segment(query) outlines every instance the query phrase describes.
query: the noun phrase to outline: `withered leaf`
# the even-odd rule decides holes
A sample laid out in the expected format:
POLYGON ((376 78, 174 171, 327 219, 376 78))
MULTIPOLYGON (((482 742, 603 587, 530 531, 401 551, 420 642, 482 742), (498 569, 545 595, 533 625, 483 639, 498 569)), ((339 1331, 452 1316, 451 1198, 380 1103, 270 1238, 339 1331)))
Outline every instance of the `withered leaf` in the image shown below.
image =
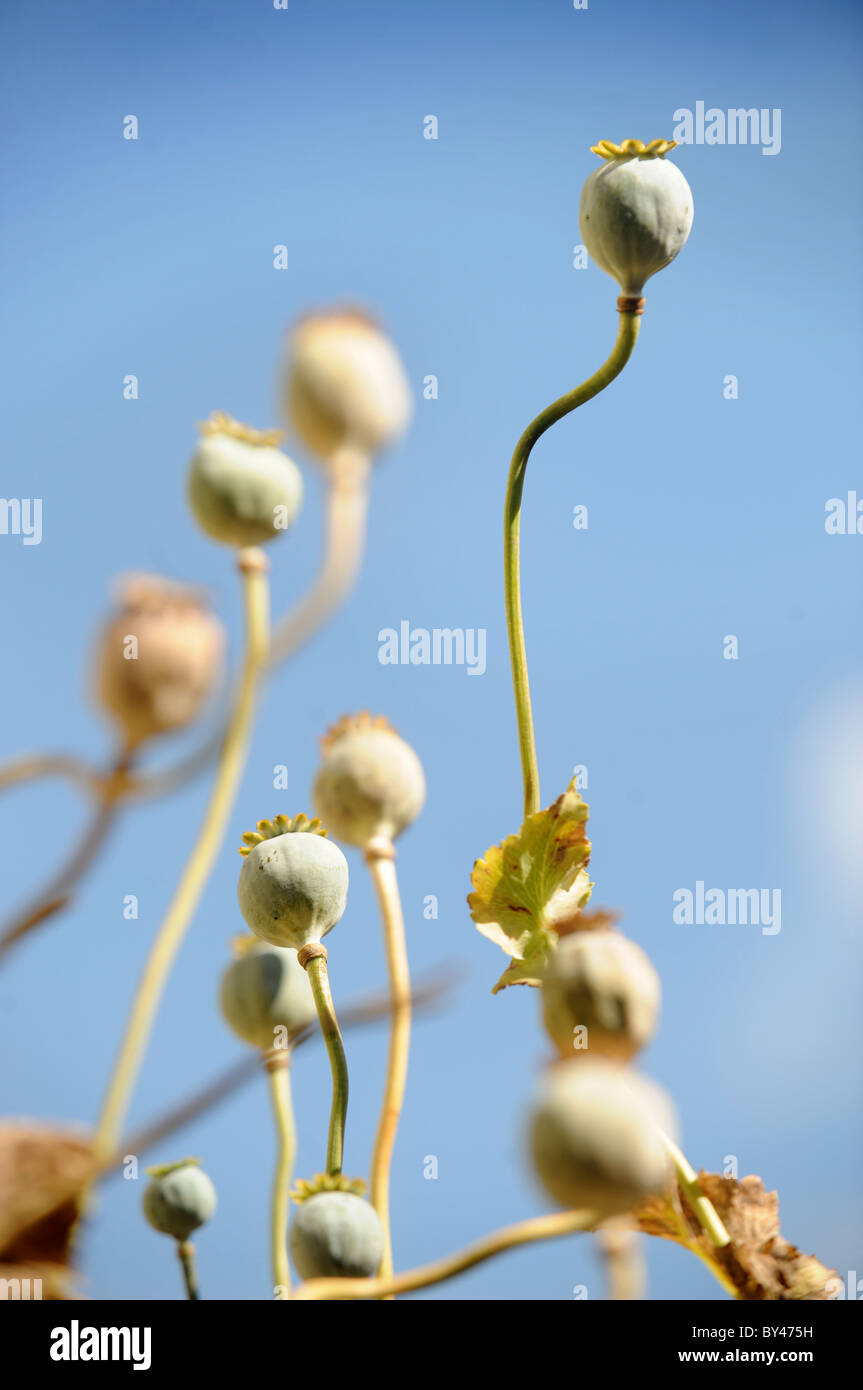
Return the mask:
POLYGON ((739 1180, 701 1171, 697 1177, 702 1191, 712 1202, 731 1239, 729 1245, 717 1250, 704 1234, 682 1190, 677 1186, 668 1193, 648 1199, 637 1206, 633 1214, 641 1231, 682 1244, 710 1264, 734 1297, 746 1301, 813 1301, 830 1299, 837 1273, 823 1265, 815 1256, 806 1255, 786 1240, 780 1232, 778 1193, 766 1191, 761 1179, 753 1174, 739 1180))
POLYGON ((68 1274, 71 1238, 77 1215, 77 1198, 93 1168, 87 1139, 79 1133, 24 1121, 0 1123, 0 1278, 41 1278, 43 1282, 42 1298, 62 1298, 71 1296, 68 1274))

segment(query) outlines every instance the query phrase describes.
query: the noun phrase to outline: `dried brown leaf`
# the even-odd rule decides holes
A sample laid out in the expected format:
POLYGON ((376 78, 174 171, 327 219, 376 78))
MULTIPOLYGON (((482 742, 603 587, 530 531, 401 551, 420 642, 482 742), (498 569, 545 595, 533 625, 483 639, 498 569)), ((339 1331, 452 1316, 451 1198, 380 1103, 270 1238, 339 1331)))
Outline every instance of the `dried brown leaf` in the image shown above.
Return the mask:
POLYGON ((43 1298, 69 1298, 68 1268, 72 1233, 77 1217, 77 1199, 92 1168, 88 1143, 82 1134, 23 1121, 0 1124, 0 1278, 43 1278, 43 1298))
POLYGON ((684 1245, 709 1263, 736 1297, 745 1301, 828 1300, 836 1274, 813 1256, 808 1256, 784 1239, 780 1230, 778 1193, 766 1191, 760 1178, 752 1174, 739 1180, 701 1171, 698 1176, 699 1186, 715 1207, 731 1238, 729 1246, 716 1249, 703 1233, 681 1189, 642 1201, 633 1212, 641 1231, 684 1245))

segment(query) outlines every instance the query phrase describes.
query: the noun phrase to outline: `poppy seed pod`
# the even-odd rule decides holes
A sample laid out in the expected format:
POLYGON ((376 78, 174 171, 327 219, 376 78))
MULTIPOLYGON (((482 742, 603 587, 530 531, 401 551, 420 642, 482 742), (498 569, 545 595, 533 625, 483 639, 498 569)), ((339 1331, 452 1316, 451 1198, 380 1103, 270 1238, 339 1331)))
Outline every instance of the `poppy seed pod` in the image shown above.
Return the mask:
POLYGON ((678 167, 664 158, 677 142, 656 139, 647 146, 636 140, 626 140, 619 147, 606 140, 591 149, 605 162, 586 179, 581 195, 579 217, 581 237, 589 253, 599 267, 618 281, 623 297, 640 297, 646 280, 673 260, 688 239, 693 219, 693 199, 689 185, 678 167))
POLYGON ((366 711, 354 716, 346 716, 330 729, 322 739, 323 757, 314 785, 315 808, 340 840, 362 848, 374 837, 395 838, 417 817, 425 801, 425 781, 422 766, 415 752, 396 732, 383 716, 372 717, 366 711))
POLYGON ((153 1228, 183 1243, 195 1230, 209 1220, 215 1212, 217 1201, 215 1189, 209 1177, 201 1170, 196 1159, 187 1159, 178 1163, 148 1169, 151 1180, 143 1194, 143 1208, 146 1219, 153 1228))
POLYGON ((304 1200, 299 1204, 290 1228, 289 1242, 291 1257, 296 1270, 302 1279, 325 1277, 367 1278, 375 1274, 383 1255, 384 1237, 378 1214, 364 1198, 348 1191, 322 1191, 304 1200))
POLYGON ((302 443, 325 463, 345 444, 374 455, 398 439, 406 429, 412 413, 411 393, 404 368, 395 347, 371 319, 357 310, 336 310, 306 316, 293 329, 284 390, 284 413, 302 443))
POLYGON ((307 973, 298 963, 296 951, 271 945, 253 938, 243 938, 237 947, 238 955, 223 974, 220 994, 221 1012, 232 1031, 246 1043, 263 1051, 274 1048, 276 1030, 285 1029, 289 1042, 318 1016, 307 973))
POLYGON ((551 955, 544 974, 541 994, 544 1025, 563 1058, 603 1056, 625 1063, 652 1038, 658 1017, 661 989, 658 974, 644 951, 634 942, 614 931, 582 931, 563 937, 551 955), (575 1049, 574 1029, 586 1028, 586 1049, 575 1049))
POLYGON ((102 635, 96 657, 94 683, 96 699, 120 727, 126 745, 130 750, 152 736, 183 727, 198 715, 222 670, 225 639, 223 624, 205 606, 198 591, 150 574, 128 576, 118 587, 120 611, 110 619, 102 635))
POLYGON ((598 1058, 559 1062, 552 1067, 543 1080, 530 1124, 530 1141, 535 1171, 547 1193, 564 1208, 591 1210, 605 1216, 629 1210, 637 1201, 664 1188, 670 1172, 662 1130, 674 1137, 675 1119, 672 1104, 662 1089, 633 1072, 598 1058))
POLYGON ((339 920, 345 910, 348 884, 348 865, 342 851, 329 839, 319 821, 301 815, 290 819, 279 815, 273 822, 259 821, 256 832, 247 832, 240 852, 245 856, 238 883, 239 905, 245 921, 256 936, 276 946, 299 950, 302 946, 319 942, 339 920))
POLYGON ((291 526, 297 517, 303 498, 302 476, 295 463, 276 446, 281 436, 280 432, 258 432, 222 413, 215 413, 201 427, 202 437, 191 459, 187 482, 188 500, 197 522, 206 534, 219 542, 240 547, 256 546, 274 539, 291 526))

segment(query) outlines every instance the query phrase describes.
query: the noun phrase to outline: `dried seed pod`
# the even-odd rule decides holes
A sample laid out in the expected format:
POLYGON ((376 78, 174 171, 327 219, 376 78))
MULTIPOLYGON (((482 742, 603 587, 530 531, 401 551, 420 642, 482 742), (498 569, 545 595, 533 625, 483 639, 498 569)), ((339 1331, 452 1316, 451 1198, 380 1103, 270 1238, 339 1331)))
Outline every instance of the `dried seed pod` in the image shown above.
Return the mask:
POLYGON ((689 236, 693 219, 693 196, 683 173, 665 157, 677 142, 656 140, 647 146, 636 140, 626 140, 619 147, 606 140, 591 149, 605 162, 587 178, 581 194, 579 218, 582 241, 596 264, 618 282, 623 296, 639 297, 648 278, 668 264, 679 253, 689 236))
POLYGON ((318 1191, 300 1202, 290 1228, 289 1242, 291 1257, 296 1270, 302 1279, 325 1277, 364 1278, 374 1276, 383 1255, 384 1239, 380 1219, 367 1200, 351 1191, 318 1191))
POLYGON ((140 574, 127 577, 118 588, 120 611, 110 619, 101 637, 95 660, 94 686, 97 700, 119 725, 125 744, 131 749, 153 736, 183 727, 198 715, 222 671, 226 635, 221 621, 206 608, 198 591, 153 575, 140 574))
POLYGON ((232 1031, 245 1042, 263 1051, 274 1048, 276 1030, 285 1029, 289 1042, 318 1016, 307 972, 298 964, 296 950, 279 947, 251 938, 243 938, 237 945, 237 957, 223 973, 220 995, 221 1012, 232 1031))
POLYGON ((240 853, 245 856, 238 883, 239 906, 248 926, 257 936, 273 945, 298 950, 305 945, 320 941, 340 919, 345 909, 348 884, 348 865, 342 851, 329 839, 319 821, 300 815, 290 820, 283 816, 258 822, 257 831, 246 833, 240 853))
POLYGON ((604 1060, 589 1058, 556 1063, 544 1077, 531 1119, 530 1138, 534 1168, 547 1193, 562 1207, 594 1211, 604 1216, 629 1210, 638 1200, 665 1188, 670 1171, 661 1129, 674 1136, 676 1125, 672 1103, 660 1088, 635 1073, 604 1060))
POLYGON ((182 1242, 187 1240, 193 1231, 208 1221, 214 1213, 217 1202, 215 1189, 210 1179, 199 1166, 197 1159, 187 1159, 177 1163, 146 1169, 152 1180, 143 1193, 143 1208, 146 1219, 153 1228, 182 1242))
POLYGON ((417 818, 425 799, 425 781, 422 766, 415 752, 396 732, 383 716, 373 717, 364 711, 356 716, 346 716, 330 729, 322 740, 323 758, 315 782, 313 795, 316 809, 340 840, 362 848, 375 836, 392 840, 417 818))
POLYGON ((544 1025, 563 1058, 603 1056, 625 1063, 650 1040, 655 1030, 661 995, 660 978, 645 952, 635 943, 613 930, 580 931, 562 938, 551 955, 543 977, 542 1006, 544 1025), (586 1048, 576 1051, 575 1028, 586 1028, 586 1048))
POLYGON ((276 538, 292 525, 299 512, 303 495, 302 476, 295 463, 276 446, 282 434, 278 431, 259 432, 217 411, 201 427, 202 437, 191 459, 187 481, 188 500, 196 520, 206 534, 222 543, 242 547, 256 546, 276 538))
POLYGON ((403 366, 394 345, 368 316, 357 310, 335 310, 310 315, 300 320, 293 331, 284 392, 284 414, 305 446, 322 461, 328 462, 339 449, 347 445, 374 455, 399 438, 406 428, 412 412, 411 393, 403 366))

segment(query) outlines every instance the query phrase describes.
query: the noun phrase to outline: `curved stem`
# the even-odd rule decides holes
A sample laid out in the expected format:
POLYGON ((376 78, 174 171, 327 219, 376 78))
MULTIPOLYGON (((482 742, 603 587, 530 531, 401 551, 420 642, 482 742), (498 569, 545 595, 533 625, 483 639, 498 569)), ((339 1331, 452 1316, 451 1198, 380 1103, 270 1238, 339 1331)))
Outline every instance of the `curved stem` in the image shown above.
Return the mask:
POLYGON ((290 1276, 286 1242, 289 1213, 289 1192, 296 1152, 296 1131, 292 1104, 289 1053, 270 1053, 265 1060, 269 1076, 269 1084, 278 1143, 278 1151, 273 1183, 271 1214, 272 1218, 271 1233, 272 1263, 275 1297, 281 1301, 290 1295, 290 1276))
POLYGON ((532 717, 520 589, 520 509, 526 468, 532 448, 543 433, 564 416, 602 391, 621 371, 630 357, 638 336, 640 315, 629 311, 620 311, 617 339, 613 351, 603 366, 585 382, 547 407, 522 434, 512 457, 506 490, 504 536, 504 572, 506 617, 524 788, 524 818, 540 809, 539 780, 532 717))
POLYGON ((440 1283, 476 1265, 505 1251, 527 1243, 592 1229, 598 1219, 595 1213, 586 1212, 567 1212, 530 1219, 501 1229, 458 1253, 407 1272, 384 1279, 317 1279, 306 1282, 292 1297, 299 1300, 381 1299, 388 1296, 412 1291, 440 1283))
POLYGON ((35 754, 19 756, 0 766, 0 793, 28 781, 49 777, 65 778, 88 793, 100 790, 104 779, 100 772, 75 755, 59 754, 35 754))
POLYGON ((668 1135, 662 1134, 665 1146, 675 1168, 679 1184, 686 1196, 699 1223, 713 1245, 719 1249, 730 1243, 730 1237, 713 1204, 702 1191, 697 1179, 697 1175, 680 1149, 668 1135))
POLYGON ((370 463, 368 454, 346 445, 332 457, 328 466, 328 483, 325 501, 326 521, 326 538, 324 563, 312 587, 299 603, 274 626, 269 668, 276 667, 308 640, 343 601, 355 583, 364 554, 369 493, 370 463))
POLYGON ((177 1251, 182 1270, 188 1300, 196 1301, 200 1299, 199 1291, 196 1253, 194 1245, 189 1241, 177 1242, 177 1251))
POLYGON ((97 800, 92 808, 82 834, 62 867, 50 882, 0 930, 0 958, 32 930, 69 904, 74 892, 102 849, 121 809, 122 792, 131 762, 130 755, 122 753, 106 774, 98 777, 97 800))
POLYGON ((306 966, 329 1059, 332 1077, 332 1099, 327 1148, 326 1171, 328 1175, 338 1175, 342 1171, 344 1135, 349 1088, 346 1056, 330 990, 326 956, 320 955, 308 959, 306 966))
POLYGON ((268 608, 267 559, 258 549, 240 551, 237 561, 243 580, 246 616, 246 643, 242 681, 222 750, 221 758, 198 836, 150 952, 138 986, 93 1140, 94 1158, 98 1162, 113 1152, 127 1109, 165 983, 203 891, 222 842, 245 762, 253 718, 257 678, 266 656, 268 635, 268 608))
POLYGON ((411 1018, 410 980, 403 916, 395 864, 395 851, 390 840, 374 840, 367 846, 365 855, 376 893, 382 922, 388 968, 392 1014, 386 1079, 371 1168, 370 1199, 380 1218, 384 1237, 384 1250, 378 1273, 380 1279, 392 1276, 393 1266, 389 1203, 390 1170, 396 1134, 406 1086, 410 1040, 411 1018))

